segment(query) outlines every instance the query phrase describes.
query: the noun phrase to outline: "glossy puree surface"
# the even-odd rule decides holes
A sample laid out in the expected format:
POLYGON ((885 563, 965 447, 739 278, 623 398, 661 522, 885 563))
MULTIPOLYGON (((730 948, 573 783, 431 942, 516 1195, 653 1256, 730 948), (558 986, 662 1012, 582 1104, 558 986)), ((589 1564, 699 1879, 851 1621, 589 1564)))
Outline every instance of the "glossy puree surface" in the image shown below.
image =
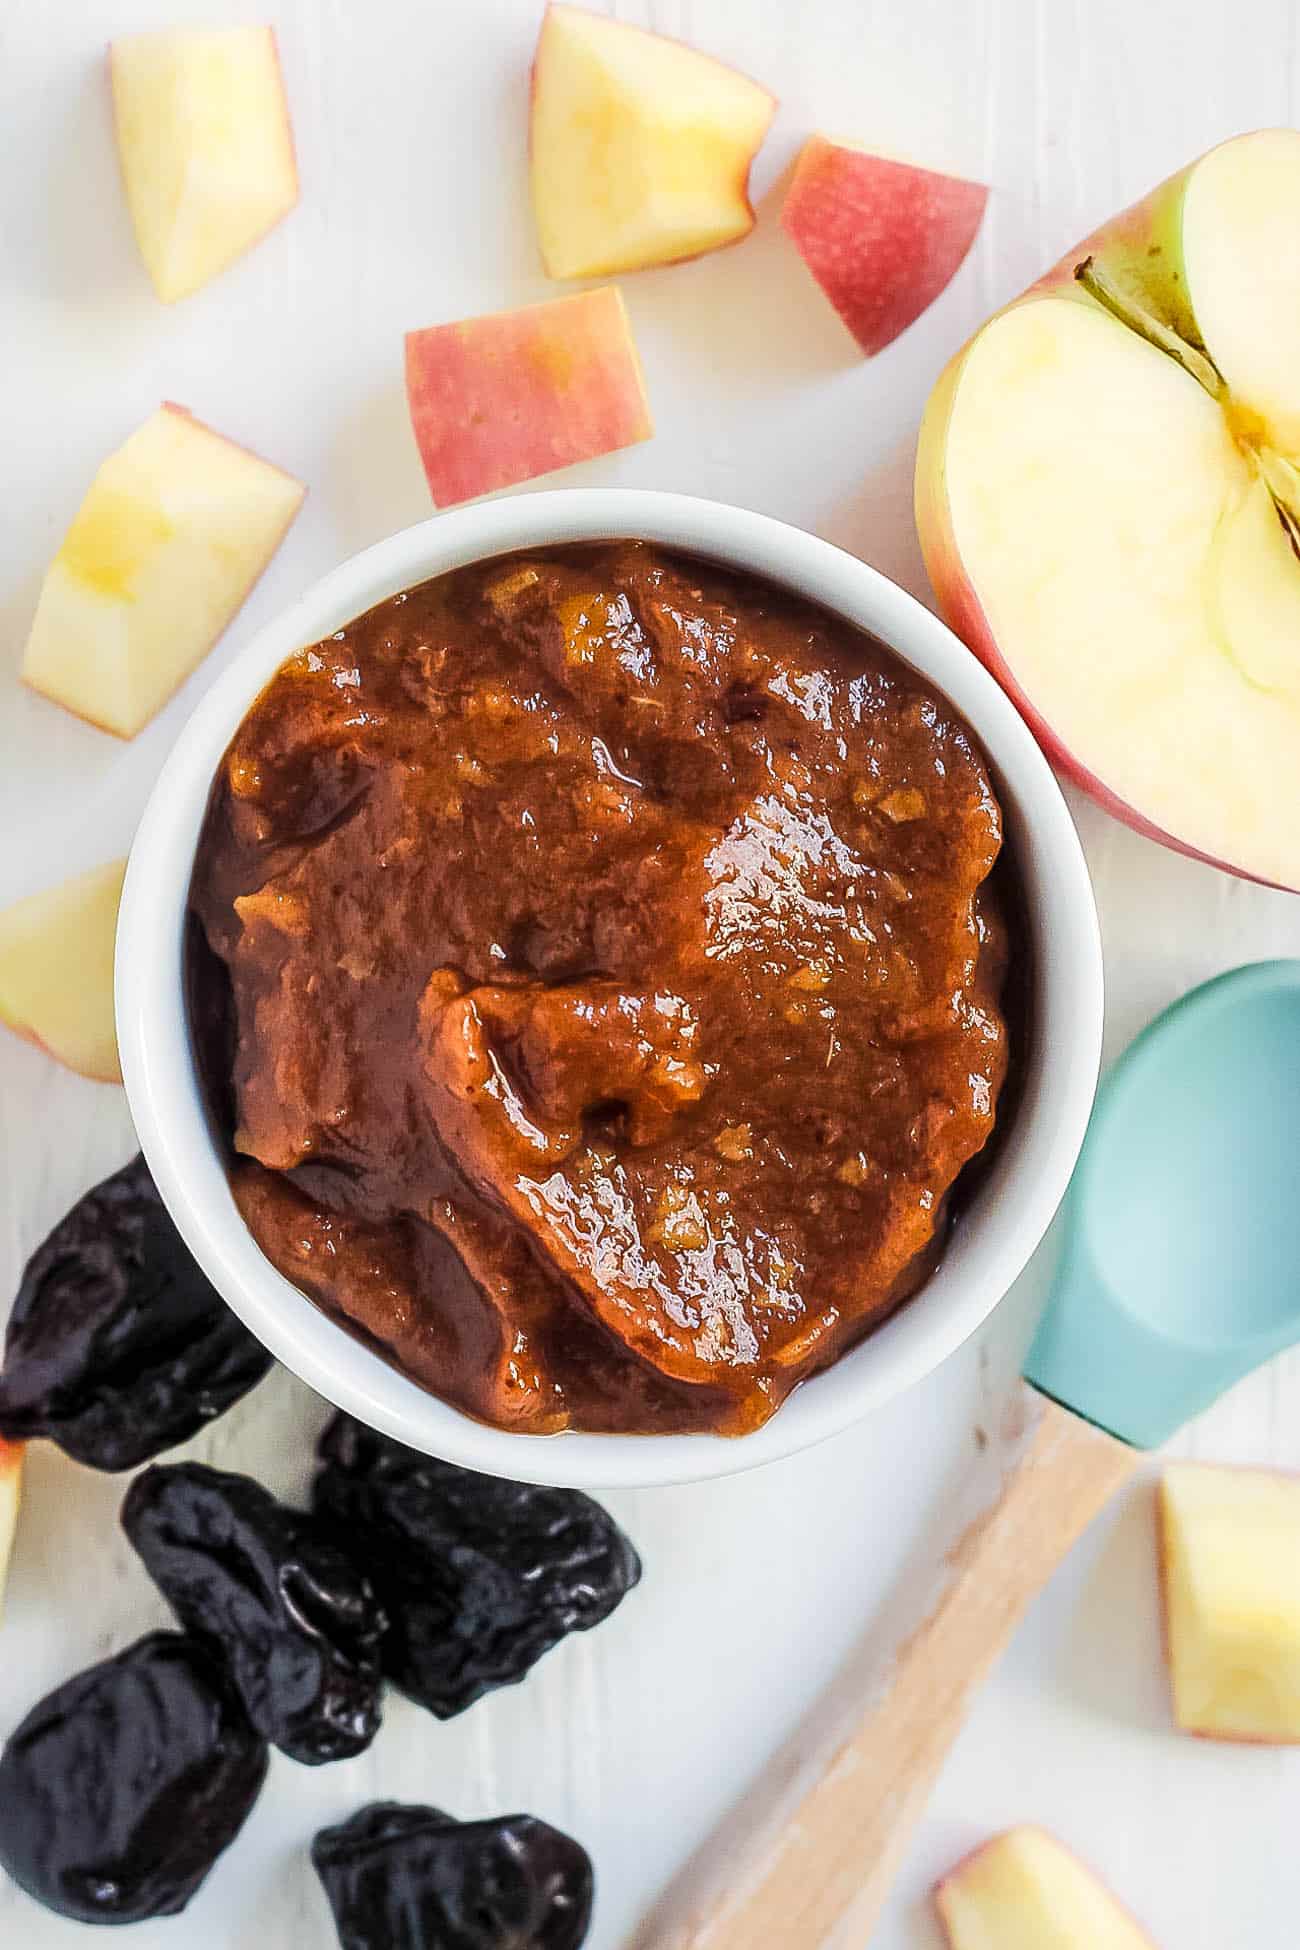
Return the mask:
POLYGON ((997 877, 1001 815, 982 757, 960 716, 892 653, 846 623, 766 583, 639 542, 545 549, 463 568, 394 597, 285 664, 246 717, 218 774, 194 870, 192 996, 215 1109, 228 1124, 236 1198, 261 1248, 285 1275, 425 1385, 474 1416, 509 1429, 745 1432, 912 1293, 940 1254, 953 1183, 992 1135, 1009 1053, 1002 993, 1009 949, 997 877))

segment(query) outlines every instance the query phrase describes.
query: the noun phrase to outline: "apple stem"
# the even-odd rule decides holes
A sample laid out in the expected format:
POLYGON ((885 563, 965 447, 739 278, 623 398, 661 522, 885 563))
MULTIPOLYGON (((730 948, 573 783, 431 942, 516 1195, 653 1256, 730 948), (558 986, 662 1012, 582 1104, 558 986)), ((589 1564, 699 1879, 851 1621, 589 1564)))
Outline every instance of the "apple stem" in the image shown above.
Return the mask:
POLYGON ((1168 325, 1136 303, 1131 296, 1115 285, 1090 255, 1076 267, 1074 277, 1083 289, 1119 321, 1160 351, 1173 358, 1218 402, 1226 392, 1225 381, 1206 354, 1190 344, 1168 325))

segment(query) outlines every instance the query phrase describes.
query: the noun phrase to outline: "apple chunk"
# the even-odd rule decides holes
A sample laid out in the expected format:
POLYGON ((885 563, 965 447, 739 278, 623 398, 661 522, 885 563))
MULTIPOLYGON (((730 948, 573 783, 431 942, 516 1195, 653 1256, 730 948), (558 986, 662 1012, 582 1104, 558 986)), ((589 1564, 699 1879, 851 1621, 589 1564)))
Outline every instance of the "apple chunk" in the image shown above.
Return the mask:
POLYGON ((974 243, 988 198, 986 186, 831 141, 815 134, 801 151, 782 211, 782 222, 816 281, 866 354, 874 355, 898 337, 945 290, 974 243))
POLYGON ((120 859, 20 901, 0 913, 0 1020, 76 1072, 98 1081, 121 1082, 115 1031, 113 969, 117 914, 126 862, 120 859))
POLYGON ((273 29, 261 25, 207 30, 165 30, 133 34, 111 42, 109 56, 118 147, 127 200, 141 254, 159 297, 169 303, 191 294, 248 249, 297 203, 298 187, 292 136, 273 29))
POLYGON ((1221 1740, 1300 1744, 1300 1478, 1259 1470, 1176 1463, 1165 1470, 1158 1496, 1167 1651, 1176 1721, 1186 1731, 1221 1740))
POLYGON ((414 331, 406 339, 406 387, 414 434, 435 503, 444 507, 649 438, 653 432, 641 369, 620 292, 608 287, 515 310, 414 331))
POLYGON ((3 1614, 3 1601, 21 1499, 22 1477, 25 1447, 0 1438, 0 1619, 3 1614))
POLYGON ((1240 137, 1218 148, 1069 254, 1053 272, 982 329, 943 375, 926 411, 917 462, 916 513, 928 568, 945 614, 1012 695, 1061 769, 1137 830, 1250 878, 1300 889, 1300 344, 1300 257, 1294 234, 1300 198, 1300 132, 1280 130, 1240 137))
POLYGON ((544 16, 533 69, 530 145, 533 199, 544 266, 555 279, 605 275, 685 259, 736 241, 753 228, 754 214, 748 193, 748 170, 775 113, 775 98, 749 78, 683 44, 575 7, 552 3, 544 16))
POLYGON ((950 1950, 1155 1950, 1152 1941, 1114 1897, 1070 1851, 1044 1830, 1024 1825, 1004 1832, 973 1852, 936 1886, 935 1905, 950 1950))
POLYGON ((295 479, 199 422, 180 407, 163 406, 102 464, 45 577, 21 669, 25 682, 47 697, 119 736, 131 737, 148 722, 224 630, 277 548, 301 504, 305 490, 295 479))

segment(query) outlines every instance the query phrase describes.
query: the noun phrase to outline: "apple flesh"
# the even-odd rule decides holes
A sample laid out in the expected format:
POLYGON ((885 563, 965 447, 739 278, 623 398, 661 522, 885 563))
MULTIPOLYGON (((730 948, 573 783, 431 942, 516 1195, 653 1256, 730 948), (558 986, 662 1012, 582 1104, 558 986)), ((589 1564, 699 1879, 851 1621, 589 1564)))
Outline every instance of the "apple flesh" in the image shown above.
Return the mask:
POLYGON ((293 143, 274 31, 262 25, 206 30, 165 30, 133 34, 111 42, 109 56, 117 141, 127 201, 141 254, 159 298, 170 303, 194 292, 253 245, 297 203, 298 187, 293 143))
POLYGON ((1155 1950, 1152 1941, 1101 1882, 1061 1843, 1041 1829, 1023 1825, 1000 1834, 965 1858, 935 1889, 935 1906, 950 1950, 1155 1950))
POLYGON ((3 1614, 3 1601, 20 1505, 25 1447, 0 1438, 0 1620, 3 1614))
POLYGON ((433 499, 438 506, 450 505, 649 438, 653 432, 641 369, 620 292, 610 286, 524 308, 411 332, 406 338, 406 386, 413 429, 433 499))
POLYGON ((1085 243, 979 332, 943 375, 925 412, 916 471, 916 514, 927 565, 944 614, 1008 690, 1061 770, 1139 831, 1249 878, 1300 889, 1300 485, 1300 259, 1294 224, 1300 201, 1300 133, 1280 129, 1237 138, 1212 151, 1085 243))
POLYGON ((118 736, 131 737, 148 722, 224 630, 270 559, 301 505, 305 490, 298 481, 194 419, 184 409, 168 404, 160 409, 102 464, 45 577, 21 669, 25 681, 48 698, 118 736))
POLYGON ((782 211, 782 222, 811 273, 868 357, 884 349, 924 312, 945 289, 970 250, 982 219, 989 191, 983 185, 812 136, 801 151, 782 211))
POLYGON ((121 1083, 114 1018, 114 953, 118 907, 126 862, 120 859, 20 901, 0 913, 0 1020, 79 1074, 100 1081, 121 1083))
POLYGON ((1158 1495, 1166 1642, 1176 1723, 1186 1731, 1214 1739, 1281 1744, 1300 1744, 1300 1478, 1259 1470, 1176 1463, 1165 1470, 1158 1495))
POLYGON ((683 44, 569 5, 551 4, 544 17, 533 68, 530 142, 532 193, 542 255, 548 275, 560 279, 606 275, 685 259, 736 241, 752 229, 755 217, 748 193, 749 168, 775 114, 775 99, 752 80, 683 44))

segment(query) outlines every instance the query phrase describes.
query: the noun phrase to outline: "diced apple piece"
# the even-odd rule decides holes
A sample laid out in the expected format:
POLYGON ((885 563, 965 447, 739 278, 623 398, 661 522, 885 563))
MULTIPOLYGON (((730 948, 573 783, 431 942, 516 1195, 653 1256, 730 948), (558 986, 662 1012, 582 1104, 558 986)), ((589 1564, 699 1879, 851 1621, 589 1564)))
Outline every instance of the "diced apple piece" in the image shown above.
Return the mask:
POLYGON ((945 290, 974 243, 988 198, 986 186, 831 141, 815 134, 802 149, 782 211, 782 222, 815 279, 865 353, 873 356, 897 338, 945 290))
POLYGON ((917 461, 916 514, 926 563, 944 614, 1010 693, 1059 769, 1137 831, 1246 877, 1300 890, 1300 265, 1295 213, 1300 204, 1300 131, 1280 129, 1239 136, 1215 149, 1098 231, 978 333, 942 376, 925 413, 917 461))
POLYGON ((950 1950, 1155 1950, 1151 1939, 1089 1870, 1055 1838, 1039 1828, 1024 1826, 1003 1832, 968 1856, 936 1886, 935 1904, 950 1950))
POLYGON ((0 1619, 3 1615, 3 1601, 20 1504, 25 1447, 0 1438, 0 1619))
POLYGON ((167 403, 102 464, 44 580, 21 671, 31 687, 106 730, 130 738, 150 720, 223 632, 277 549, 306 492, 295 479, 204 425, 181 408, 167 403))
POLYGON ((1167 1649, 1176 1722, 1186 1731, 1216 1739, 1280 1744, 1300 1744, 1300 1478, 1259 1470, 1176 1463, 1165 1470, 1158 1498, 1167 1649))
POLYGON ((545 268, 555 279, 605 275, 686 259, 736 241, 752 229, 755 217, 748 193, 749 168, 775 114, 775 98, 747 77, 681 43, 570 5, 551 4, 544 17, 532 74, 531 169, 534 206, 545 268))
POLYGON ((294 207, 299 194, 293 143, 274 31, 261 25, 205 30, 166 30, 131 34, 110 44, 110 67, 119 153, 128 204, 141 253, 159 298, 168 303, 191 294, 249 248, 294 207))
POLYGON ((613 286, 522 308, 411 332, 406 339, 406 384, 413 429, 435 504, 447 506, 649 438, 653 432, 641 370, 622 297, 613 286))
POLYGON ((114 953, 118 907, 126 862, 120 859, 20 901, 0 913, 0 1020, 73 1070, 95 1080, 121 1083, 114 1018, 114 953))

